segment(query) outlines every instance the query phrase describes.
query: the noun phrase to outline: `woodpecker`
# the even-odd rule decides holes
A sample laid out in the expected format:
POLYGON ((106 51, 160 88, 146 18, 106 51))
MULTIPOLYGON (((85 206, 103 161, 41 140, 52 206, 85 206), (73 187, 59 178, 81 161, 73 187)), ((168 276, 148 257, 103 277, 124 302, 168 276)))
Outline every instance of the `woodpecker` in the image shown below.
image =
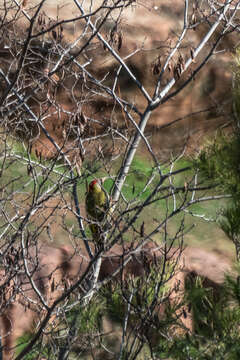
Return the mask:
POLYGON ((109 203, 106 192, 105 192, 97 179, 94 179, 89 185, 85 203, 86 207, 86 211, 89 217, 98 222, 102 222, 107 212, 109 207, 109 203))
POLYGON ((98 180, 95 179, 89 184, 85 202, 86 210, 87 214, 89 218, 96 222, 89 225, 92 235, 93 240, 95 244, 97 250, 103 246, 104 242, 104 232, 108 229, 110 224, 107 218, 107 216, 109 209, 109 200, 108 195, 105 191, 100 184, 98 180))

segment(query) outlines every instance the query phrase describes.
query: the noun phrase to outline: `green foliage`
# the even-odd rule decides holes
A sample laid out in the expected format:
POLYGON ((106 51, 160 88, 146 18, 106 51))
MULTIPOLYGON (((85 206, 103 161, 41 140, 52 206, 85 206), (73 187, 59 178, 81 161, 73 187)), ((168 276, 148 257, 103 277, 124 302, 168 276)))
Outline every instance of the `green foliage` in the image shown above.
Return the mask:
POLYGON ((124 299, 123 301, 121 286, 117 284, 113 284, 114 288, 113 290, 111 284, 109 288, 108 284, 105 288, 104 287, 101 291, 106 300, 107 312, 107 313, 113 321, 119 322, 121 323, 124 316, 124 299))
POLYGON ((218 183, 219 190, 232 194, 234 203, 240 201, 240 167, 239 163, 240 155, 240 133, 239 129, 240 107, 240 49, 237 49, 235 60, 236 65, 234 72, 235 77, 233 99, 235 111, 234 113, 235 117, 232 121, 232 133, 227 135, 222 132, 217 135, 214 142, 201 151, 200 155, 196 162, 197 167, 200 169, 202 174, 208 179, 218 183))
POLYGON ((235 74, 234 89, 234 108, 236 116, 239 117, 240 111, 240 49, 239 47, 236 51, 235 61, 234 76, 235 74))
POLYGON ((240 203, 236 203, 234 204, 228 208, 224 209, 222 213, 223 219, 220 220, 220 225, 223 230, 231 240, 233 240, 238 236, 240 235, 240 223, 239 219, 240 209, 240 203))
POLYGON ((218 327, 218 323, 216 314, 219 310, 219 307, 223 306, 219 293, 222 292, 222 296, 224 291, 222 287, 200 278, 201 277, 197 277, 193 280, 189 278, 186 282, 187 297, 186 298, 187 302, 191 305, 193 314, 194 324, 194 328, 195 332, 202 336, 206 337, 210 337, 214 335, 215 328, 218 327))
POLYGON ((237 279, 227 276, 224 285, 213 288, 204 283, 204 279, 197 278, 193 281, 187 283, 188 294, 186 299, 187 303, 191 303, 194 319, 195 330, 194 334, 186 334, 185 336, 172 338, 171 341, 161 341, 155 350, 157 355, 161 358, 169 358, 179 360, 191 359, 194 360, 236 360, 240 358, 240 337, 239 328, 240 320, 239 297, 239 285, 237 279))
POLYGON ((240 261, 240 222, 239 218, 240 208, 240 166, 239 162, 240 156, 240 131, 239 127, 240 111, 240 50, 238 50, 235 58, 236 64, 235 73, 234 92, 233 96, 234 108, 233 130, 231 135, 227 135, 222 133, 218 134, 214 142, 204 149, 196 161, 196 165, 202 176, 210 182, 216 183, 219 191, 223 194, 227 194, 231 195, 231 200, 226 208, 221 211, 221 216, 218 221, 221 228, 230 240, 234 243, 236 252, 237 260, 240 261))
POLYGON ((74 327, 78 329, 78 335, 85 334, 90 334, 94 332, 99 330, 101 326, 101 321, 105 306, 103 299, 95 298, 86 306, 82 307, 84 306, 78 305, 73 307, 67 314, 66 320, 69 325, 68 327, 71 328, 71 324, 74 323, 74 327))
MULTIPOLYGON (((34 347, 29 353, 25 355, 24 359, 27 360, 34 360, 41 356, 50 360, 54 359, 53 353, 52 355, 49 346, 45 346, 47 345, 42 343, 42 337, 38 342, 34 347)), ((21 352, 27 345, 31 340, 32 338, 32 334, 30 333, 26 333, 17 340, 16 353, 16 355, 20 354, 21 352)))
MULTIPOLYGON (((239 331, 240 317, 240 288, 239 277, 227 276, 224 284, 220 286, 204 279, 196 278, 194 282, 189 278, 186 284, 187 290, 186 304, 191 304, 193 314, 195 333, 181 338, 175 338, 170 342, 163 342, 159 345, 157 353, 159 357, 181 360, 190 359, 197 360, 236 360, 240 358, 240 335, 239 331)), ((214 141, 204 148, 194 163, 196 169, 198 169, 200 178, 207 184, 216 186, 216 192, 220 194, 228 194, 232 198, 222 210, 218 223, 229 239, 235 244, 237 260, 240 261, 240 168, 239 164, 240 154, 240 134, 238 120, 240 117, 240 51, 238 51, 237 56, 236 82, 235 91, 235 105, 236 125, 231 135, 222 133, 218 133, 214 141)))
MULTIPOLYGON (((62 320, 58 319, 57 327, 51 329, 51 325, 47 330, 47 333, 52 336, 41 337, 36 345, 24 358, 27 360, 35 360, 40 355, 45 358, 51 360, 56 359, 56 350, 67 348, 71 340, 75 344, 76 352, 81 352, 85 350, 88 343, 94 342, 96 335, 100 332, 101 326, 101 322, 105 307, 103 299, 99 300, 99 297, 93 299, 93 301, 86 306, 82 306, 79 304, 73 306, 71 310, 66 312, 65 316, 62 320)), ((32 338, 32 334, 28 333, 18 339, 16 350, 16 356, 22 351, 32 338)), ((75 358, 75 350, 72 350, 74 360, 75 358)))
POLYGON ((210 182, 215 183, 220 191, 226 193, 231 194, 234 198, 235 201, 240 201, 240 170, 239 166, 240 150, 240 135, 236 134, 231 136, 220 134, 216 137, 215 141, 204 149, 203 149, 195 163, 196 167, 200 169, 200 173, 204 178, 210 182))
POLYGON ((175 329, 181 328, 182 324, 177 324, 176 315, 176 311, 182 304, 176 303, 169 307, 169 292, 168 281, 174 265, 170 262, 166 265, 164 271, 162 264, 158 264, 158 267, 153 266, 142 276, 130 279, 125 283, 115 283, 113 288, 106 287, 104 290, 104 296, 107 302, 107 313, 112 319, 123 327, 126 316, 128 319, 128 325, 126 331, 126 337, 137 335, 139 343, 145 343, 152 348, 152 338, 154 337, 154 342, 164 340, 164 334, 170 333, 173 325, 175 329))
POLYGON ((238 131, 233 134, 228 136, 221 134, 216 137, 215 141, 202 151, 195 164, 198 168, 202 177, 209 182, 216 184, 216 188, 220 194, 226 194, 231 196, 226 206, 219 213, 218 224, 230 240, 232 240, 235 246, 237 259, 239 260, 240 254, 240 222, 239 218, 240 208, 240 167, 239 163, 240 155, 240 132, 238 131))
POLYGON ((171 358, 171 360, 187 360, 185 359, 194 360, 238 360, 240 355, 240 351, 239 338, 228 340, 230 339, 226 338, 220 342, 218 338, 212 338, 207 341, 203 339, 196 336, 187 336, 184 338, 178 338, 174 339, 172 343, 170 341, 169 343, 165 342, 166 343, 160 347, 162 351, 157 353, 161 359, 171 358))

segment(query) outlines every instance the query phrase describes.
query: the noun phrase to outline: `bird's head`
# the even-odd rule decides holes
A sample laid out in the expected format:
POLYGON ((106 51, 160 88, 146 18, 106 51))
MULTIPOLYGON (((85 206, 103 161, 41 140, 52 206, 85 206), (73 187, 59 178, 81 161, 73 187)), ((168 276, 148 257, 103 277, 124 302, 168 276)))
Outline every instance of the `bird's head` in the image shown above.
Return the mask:
POLYGON ((89 192, 94 192, 92 191, 96 192, 100 192, 101 191, 101 187, 97 179, 94 179, 89 185, 89 192))

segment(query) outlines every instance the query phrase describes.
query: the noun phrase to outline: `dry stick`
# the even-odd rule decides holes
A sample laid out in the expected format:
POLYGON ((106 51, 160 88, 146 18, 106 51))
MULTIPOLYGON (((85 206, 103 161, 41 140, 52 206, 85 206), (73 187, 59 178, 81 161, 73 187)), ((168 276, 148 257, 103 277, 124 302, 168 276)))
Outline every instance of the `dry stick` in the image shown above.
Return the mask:
MULTIPOLYGON (((63 53, 59 60, 52 70, 48 74, 49 78, 50 77, 58 70, 58 71, 62 68, 63 68, 69 64, 82 53, 83 53, 86 48, 88 47, 92 40, 96 37, 99 32, 101 28, 106 22, 106 21, 110 14, 113 10, 111 8, 104 17, 98 26, 98 27, 94 29, 94 31, 85 43, 81 47, 77 52, 77 53, 73 55, 61 65, 59 65, 60 61, 61 61, 65 54, 63 53)), ((71 45, 66 51, 66 53, 70 51, 71 49, 71 45)), ((85 18, 87 24, 91 21, 87 19, 89 18, 85 18)), ((82 33, 79 38, 80 39, 83 35, 82 33)), ((87 30, 87 25, 86 27, 87 30)))
MULTIPOLYGON (((174 85, 176 83, 176 79, 173 77, 165 87, 160 93, 155 100, 152 100, 146 109, 140 121, 139 128, 141 132, 136 131, 135 135, 129 148, 128 152, 120 170, 119 175, 115 182, 113 192, 113 203, 117 202, 120 196, 121 191, 127 175, 128 173, 141 139, 141 135, 144 131, 151 114, 154 109, 158 107, 162 100, 174 85)), ((230 5, 231 1, 227 1, 224 10, 217 20, 208 32, 195 50, 192 56, 188 59, 183 70, 184 73, 192 63, 197 56, 207 43, 210 38, 214 33, 219 25, 221 21, 224 17, 230 5)))
POLYGON ((154 96, 153 97, 154 99, 158 97, 159 92, 161 83, 161 79, 164 73, 167 68, 170 61, 180 46, 187 32, 188 20, 187 22, 188 12, 188 0, 185 0, 184 19, 183 29, 181 34, 174 48, 170 53, 167 58, 164 65, 163 66, 159 75, 157 84, 155 88, 154 96))
MULTIPOLYGON (((114 57, 118 62, 118 63, 122 65, 125 70, 126 70, 130 77, 135 83, 141 91, 145 97, 150 103, 152 100, 150 96, 146 90, 129 68, 126 64, 113 48, 108 43, 102 36, 100 33, 97 33, 97 36, 99 39, 114 57)), ((80 4, 78 0, 74 0, 75 3, 83 15, 85 15, 83 7, 80 4)), ((93 23, 89 20, 88 22, 90 26, 95 33, 96 29, 96 28, 93 23)))
POLYGON ((93 264, 96 262, 98 253, 90 262, 86 269, 84 273, 81 277, 76 283, 63 293, 63 295, 58 298, 47 311, 47 313, 40 326, 39 329, 32 339, 20 353, 15 359, 15 360, 19 360, 23 358, 32 348, 41 335, 43 330, 47 325, 53 312, 57 305, 70 295, 74 290, 78 288, 78 286, 82 283, 89 272, 93 264))
MULTIPOLYGON (((207 43, 218 27, 225 16, 227 11, 228 11, 231 1, 232 0, 227 0, 223 11, 216 21, 212 26, 201 42, 199 44, 195 50, 186 62, 181 74, 185 72, 194 61, 195 59, 207 43)), ((155 100, 151 103, 150 107, 152 110, 156 108, 161 102, 162 100, 173 86, 176 82, 176 79, 173 77, 165 87, 160 93, 155 100)))
POLYGON ((31 35, 32 33, 35 20, 41 9, 45 0, 42 0, 38 6, 38 7, 35 13, 30 22, 30 26, 28 32, 27 38, 24 44, 23 50, 18 64, 18 69, 17 69, 13 78, 12 82, 9 83, 7 88, 4 92, 1 99, 0 100, 0 105, 2 105, 7 96, 11 90, 12 90, 16 83, 22 70, 27 51, 30 44, 31 39, 31 35))
MULTIPOLYGON (((62 153, 61 149, 58 145, 49 134, 40 120, 39 122, 36 116, 21 97, 13 88, 13 91, 22 104, 34 119, 39 125, 46 136, 51 142, 57 150, 64 158, 69 166, 71 178, 73 179, 74 176, 71 167, 71 165, 68 159, 65 155, 66 154, 62 153)), ((86 237, 82 220, 80 213, 80 208, 78 204, 77 195, 76 191, 73 190, 74 195, 74 199, 77 212, 77 217, 79 224, 80 230, 83 237, 83 239, 85 246, 90 258, 94 257, 93 256, 91 250, 90 246, 89 248, 87 237, 86 237)), ((5 80, 10 86, 10 82, 8 79, 4 74, 0 68, 0 72, 5 79, 5 80)))
POLYGON ((93 255, 90 247, 88 243, 88 241, 84 228, 82 218, 80 213, 80 209, 77 192, 77 179, 75 179, 74 182, 73 186, 73 190, 72 192, 77 215, 77 219, 82 237, 87 251, 90 258, 91 260, 93 257, 93 255))
MULTIPOLYGON (((83 282, 90 271, 92 267, 98 260, 100 252, 98 252, 93 258, 90 262, 85 271, 78 281, 77 281, 57 299, 54 302, 50 308, 48 308, 47 313, 40 326, 37 332, 32 339, 15 359, 16 360, 23 359, 26 354, 30 351, 41 335, 43 330, 47 325, 53 312, 57 305, 63 301, 70 296, 73 291, 79 287, 82 282, 83 282)), ((96 284, 95 288, 93 288, 82 298, 85 303, 87 299, 92 297, 92 295, 96 293, 102 286, 106 284, 115 276, 121 271, 122 267, 126 265, 131 259, 131 252, 120 267, 115 270, 113 274, 101 282, 96 284)), ((134 250, 140 249, 140 245, 134 250)), ((141 246, 144 246, 144 241, 143 243, 141 246)))
POLYGON ((132 301, 132 300, 134 293, 133 288, 132 291, 128 300, 128 303, 126 315, 124 319, 123 326, 122 338, 118 360, 121 360, 122 358, 123 353, 124 349, 125 342, 125 338, 127 330, 127 326, 130 313, 130 309, 132 301))
MULTIPOLYGON (((13 89, 14 94, 15 94, 27 111, 33 118, 37 124, 38 124, 45 135, 54 146, 60 155, 62 155, 66 162, 69 168, 71 177, 73 180, 73 173, 71 168, 71 164, 69 160, 65 154, 64 154, 59 146, 49 134, 41 120, 37 118, 37 117, 34 113, 21 97, 16 90, 13 89)), ((83 241, 90 258, 92 258, 92 253, 90 248, 88 244, 87 238, 88 237, 84 236, 83 241)), ((5 75, 1 69, 0 68, 0 73, 8 84, 10 84, 10 82, 7 76, 5 76, 5 75)), ((83 223, 80 220, 81 227, 80 226, 81 233, 84 233, 83 223)), ((82 220, 81 219, 80 213, 80 209, 78 206, 78 219, 82 220)))
POLYGON ((204 109, 189 113, 181 117, 175 119, 167 123, 165 123, 156 127, 157 129, 158 130, 166 128, 172 126, 172 125, 177 123, 181 121, 183 121, 189 118, 191 118, 200 114, 206 113, 212 111, 210 110, 215 110, 217 107, 217 105, 214 105, 209 107, 205 109, 204 109))
MULTIPOLYGON (((73 179, 74 177, 71 167, 71 165, 68 159, 65 155, 61 150, 61 149, 51 136, 50 136, 48 132, 45 128, 42 122, 43 121, 38 121, 38 119, 19 94, 13 88, 13 91, 22 104, 34 119, 39 125, 41 129, 44 133, 45 135, 51 142, 57 150, 59 154, 61 154, 64 158, 69 166, 71 178, 73 179)), ((78 204, 77 195, 75 191, 73 190, 74 195, 74 199, 77 212, 77 217, 79 224, 80 229, 86 249, 90 258, 94 257, 93 256, 91 250, 90 246, 89 248, 87 237, 86 237, 82 220, 80 213, 80 209, 78 204)), ((1 73, 5 80, 9 85, 10 86, 11 85, 9 80, 2 71, 0 68, 0 73, 1 73)))
POLYGON ((24 235, 22 232, 21 241, 23 256, 23 260, 25 272, 30 283, 34 291, 37 295, 40 301, 46 310, 49 310, 49 307, 46 302, 38 288, 30 272, 28 267, 27 256, 27 251, 24 240, 24 235))

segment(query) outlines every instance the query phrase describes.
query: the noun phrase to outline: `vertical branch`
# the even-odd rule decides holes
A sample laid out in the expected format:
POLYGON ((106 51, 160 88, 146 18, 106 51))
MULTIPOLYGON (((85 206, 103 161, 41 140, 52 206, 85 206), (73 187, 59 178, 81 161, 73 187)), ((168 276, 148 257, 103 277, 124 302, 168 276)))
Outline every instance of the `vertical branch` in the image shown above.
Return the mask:
MULTIPOLYGON (((73 189, 72 194, 73 192, 73 197, 77 215, 77 220, 78 222, 81 235, 84 242, 84 244, 90 258, 91 260, 93 257, 93 255, 90 246, 89 246, 87 237, 85 232, 83 223, 80 211, 80 209, 77 192, 77 179, 73 179, 73 189)), ((71 172, 72 174, 72 171, 71 172)))
POLYGON ((130 143, 128 152, 127 153, 122 165, 120 169, 113 188, 112 197, 113 204, 117 202, 119 199, 125 180, 128 173, 137 150, 141 139, 141 133, 144 133, 147 123, 151 115, 151 111, 149 107, 148 106, 145 112, 142 116, 140 123, 139 128, 140 131, 136 131, 135 135, 130 143))
POLYGON ((125 340, 127 328, 130 312, 132 301, 134 293, 134 289, 132 289, 131 293, 128 299, 127 300, 127 304, 128 302, 127 308, 126 315, 125 315, 123 323, 122 338, 120 349, 120 351, 118 359, 119 360, 123 359, 123 353, 125 344, 125 340))

